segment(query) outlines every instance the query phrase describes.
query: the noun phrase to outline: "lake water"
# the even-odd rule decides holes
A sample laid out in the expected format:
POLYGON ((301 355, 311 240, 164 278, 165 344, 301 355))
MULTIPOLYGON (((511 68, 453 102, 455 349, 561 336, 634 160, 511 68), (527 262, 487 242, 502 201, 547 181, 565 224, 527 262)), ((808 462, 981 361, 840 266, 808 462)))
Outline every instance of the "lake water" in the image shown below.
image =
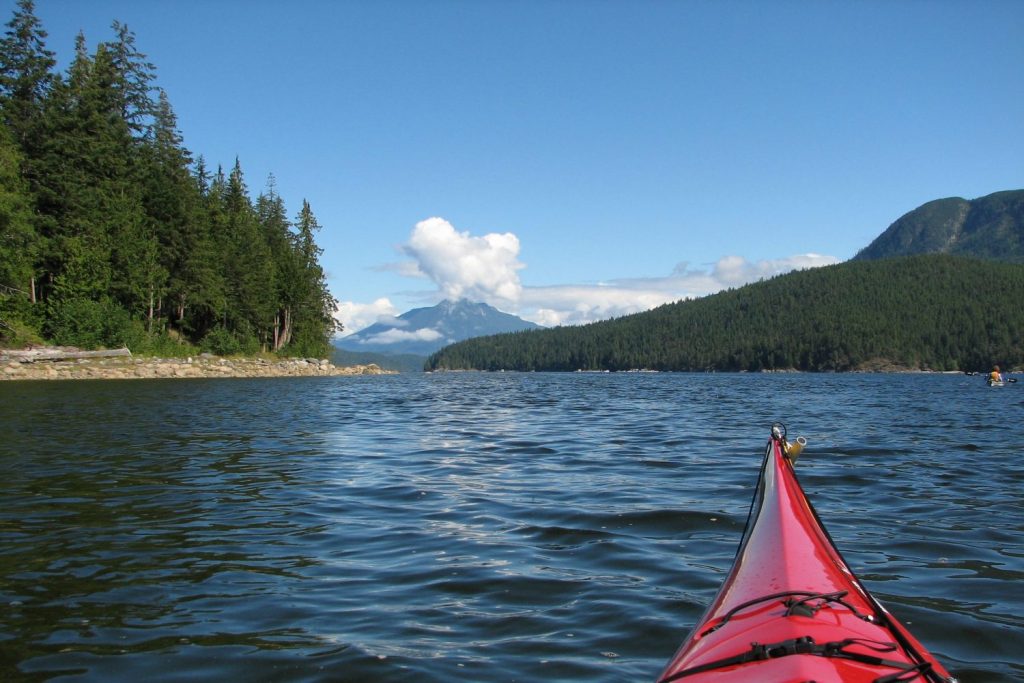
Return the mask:
POLYGON ((123 681, 653 681, 718 589, 736 551, 772 421, 810 440, 798 467, 800 479, 840 549, 871 591, 965 683, 1024 679, 1024 384, 989 390, 981 378, 946 375, 458 374, 344 378, 0 383, 0 680, 123 681))

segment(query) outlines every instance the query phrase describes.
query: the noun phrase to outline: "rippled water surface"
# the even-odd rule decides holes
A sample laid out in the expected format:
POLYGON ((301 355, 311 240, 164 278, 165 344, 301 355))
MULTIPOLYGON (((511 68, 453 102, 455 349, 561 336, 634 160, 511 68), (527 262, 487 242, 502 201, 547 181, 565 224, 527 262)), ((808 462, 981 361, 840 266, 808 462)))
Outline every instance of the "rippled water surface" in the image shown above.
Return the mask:
POLYGON ((948 375, 854 376, 850 375, 466 374, 389 377, 101 382, 0 383, 0 678, 5 680, 488 681, 652 681, 718 589, 737 547, 771 422, 780 419, 811 442, 798 467, 802 482, 841 550, 865 583, 964 682, 1024 679, 1024 456, 1021 449, 1024 384, 989 390, 979 378, 948 375))

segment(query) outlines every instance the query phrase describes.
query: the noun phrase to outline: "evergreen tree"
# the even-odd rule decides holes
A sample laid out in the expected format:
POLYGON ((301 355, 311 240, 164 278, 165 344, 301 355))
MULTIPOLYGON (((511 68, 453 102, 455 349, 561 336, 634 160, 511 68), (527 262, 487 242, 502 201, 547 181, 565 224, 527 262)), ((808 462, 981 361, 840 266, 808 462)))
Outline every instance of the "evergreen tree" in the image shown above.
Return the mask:
POLYGON ((226 247, 225 276, 229 293, 229 308, 227 312, 230 330, 249 348, 267 347, 272 336, 273 319, 277 308, 273 299, 274 287, 274 269, 269 247, 260 227, 257 216, 249 198, 239 160, 237 159, 227 181, 224 196, 226 247))
POLYGON ((0 302, 10 298, 34 303, 34 265, 39 249, 39 239, 32 222, 31 203, 28 196, 26 184, 21 176, 21 154, 6 126, 0 121, 0 302))
POLYGON ((256 208, 259 219, 274 267, 275 294, 278 307, 273 320, 271 349, 277 351, 288 345, 291 339, 293 310, 299 297, 296 290, 298 279, 299 260, 293 248, 290 227, 283 200, 276 192, 276 182, 272 174, 268 180, 267 191, 258 198, 256 208))
POLYGON ((8 276, 19 283, 16 287, 27 289, 30 302, 35 303, 38 297, 36 263, 44 252, 41 226, 29 208, 26 217, 24 201, 32 202, 34 196, 35 162, 45 136, 43 117, 45 104, 55 81, 53 70, 55 63, 54 54, 46 48, 45 41, 47 35, 35 14, 33 0, 19 0, 12 18, 7 24, 8 30, 0 41, 0 117, 5 125, 2 142, 4 149, 5 200, 9 223, 4 229, 5 245, 20 245, 19 256, 8 256, 8 276), (12 169, 17 169, 18 175, 27 180, 27 184, 9 174, 12 169), (20 278, 27 273, 29 277, 26 281, 20 278))
POLYGON ((294 333, 296 344, 303 355, 324 355, 330 346, 330 339, 335 331, 340 331, 341 327, 334 317, 337 302, 329 291, 324 271, 318 260, 323 250, 316 245, 315 235, 321 228, 308 202, 305 198, 297 220, 296 250, 299 258, 299 278, 296 289, 298 298, 294 319, 294 333))
MULTIPOLYGON (((194 183, 190 172, 191 160, 178 130, 176 117, 165 92, 160 90, 153 121, 142 150, 140 174, 148 232, 155 237, 158 245, 159 269, 153 269, 154 274, 166 273, 165 295, 169 298, 170 313, 176 325, 183 326, 186 306, 191 302, 202 278, 196 252, 202 242, 201 218, 199 212, 199 191, 194 183)), ((147 316, 152 327, 153 318, 163 313, 163 301, 154 287, 147 316)))
POLYGON ((155 66, 147 61, 146 55, 138 51, 135 42, 135 36, 126 25, 114 20, 112 27, 115 33, 115 40, 102 44, 109 54, 112 65, 118 77, 112 85, 120 108, 120 115, 134 136, 141 137, 153 124, 157 107, 151 96, 153 88, 152 83, 155 79, 155 66))
POLYGON ((231 248, 225 199, 227 180, 220 166, 212 176, 205 175, 204 168, 201 163, 196 171, 195 180, 201 191, 201 203, 202 221, 207 239, 204 244, 209 250, 201 254, 208 259, 216 287, 204 293, 209 309, 196 311, 193 317, 196 322, 198 338, 203 339, 216 328, 229 335, 229 312, 231 308, 231 290, 229 265, 231 248))
POLYGON ((109 69, 97 65, 86 49, 84 34, 76 38, 76 56, 69 69, 67 78, 56 83, 45 110, 46 139, 36 163, 39 174, 36 189, 37 207, 41 214, 43 232, 49 248, 41 264, 46 275, 42 291, 47 298, 54 297, 61 299, 98 298, 109 293, 111 283, 109 217, 104 200, 110 194, 99 187, 101 182, 119 174, 109 172, 105 166, 116 163, 111 151, 118 146, 115 139, 126 132, 113 129, 109 108, 103 101, 103 81, 110 79, 109 69))
POLYGON ((178 268, 173 271, 172 288, 174 299, 176 323, 181 330, 196 340, 202 340, 224 317, 227 299, 221 250, 223 246, 214 239, 214 234, 220 234, 224 221, 219 187, 215 192, 205 166, 205 162, 201 156, 196 163, 191 180, 197 199, 194 228, 185 241, 184 254, 178 268))
POLYGON ((0 98, 4 121, 9 127, 16 143, 30 155, 37 149, 41 132, 39 128, 45 101, 54 82, 53 69, 55 65, 54 54, 45 47, 45 40, 47 36, 34 12, 34 0, 19 0, 13 17, 7 25, 8 30, 0 43, 0 98))
POLYGON ((64 305, 79 307, 79 300, 102 301, 110 299, 138 315, 148 310, 166 274, 160 269, 156 239, 147 226, 137 172, 138 150, 121 103, 122 77, 112 52, 102 43, 90 59, 84 48, 84 36, 80 36, 68 80, 55 88, 48 118, 50 136, 44 157, 40 161, 41 206, 46 210, 54 249, 48 260, 53 289, 49 306, 55 319, 60 319, 59 310, 64 305))

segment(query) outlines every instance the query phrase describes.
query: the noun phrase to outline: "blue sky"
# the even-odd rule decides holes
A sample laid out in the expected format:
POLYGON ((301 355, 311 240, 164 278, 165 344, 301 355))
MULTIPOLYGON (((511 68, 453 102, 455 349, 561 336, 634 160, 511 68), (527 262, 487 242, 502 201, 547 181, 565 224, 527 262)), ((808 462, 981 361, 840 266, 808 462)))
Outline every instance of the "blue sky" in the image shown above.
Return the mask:
MULTIPOLYGON (((259 193, 272 173, 292 216, 307 198, 321 224, 322 259, 348 331, 445 297, 466 296, 544 324, 587 322, 717 290, 786 270, 847 260, 902 214, 931 199, 1024 188, 1024 1, 752 1, 468 0, 349 2, 302 0, 36 0, 36 11, 63 68, 72 56, 75 35, 82 30, 89 46, 111 38, 114 19, 129 25, 175 109, 186 146, 210 164, 230 167, 238 156, 252 193, 259 193)), ((6 23, 16 3, 6 0, 6 23)))

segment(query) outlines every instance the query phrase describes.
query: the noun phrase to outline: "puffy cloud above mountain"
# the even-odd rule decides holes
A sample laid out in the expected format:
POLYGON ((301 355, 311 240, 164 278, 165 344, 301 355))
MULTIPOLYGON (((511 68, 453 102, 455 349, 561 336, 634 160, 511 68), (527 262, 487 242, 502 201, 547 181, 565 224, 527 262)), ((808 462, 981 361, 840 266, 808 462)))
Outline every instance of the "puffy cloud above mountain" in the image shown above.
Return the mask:
POLYGON ((432 280, 446 299, 455 300, 464 298, 472 301, 499 302, 507 306, 518 301, 522 289, 517 271, 524 266, 518 260, 520 245, 517 236, 511 233, 490 233, 477 238, 466 232, 459 232, 446 220, 434 217, 417 223, 408 242, 403 248, 404 253, 414 259, 417 272, 432 280))

